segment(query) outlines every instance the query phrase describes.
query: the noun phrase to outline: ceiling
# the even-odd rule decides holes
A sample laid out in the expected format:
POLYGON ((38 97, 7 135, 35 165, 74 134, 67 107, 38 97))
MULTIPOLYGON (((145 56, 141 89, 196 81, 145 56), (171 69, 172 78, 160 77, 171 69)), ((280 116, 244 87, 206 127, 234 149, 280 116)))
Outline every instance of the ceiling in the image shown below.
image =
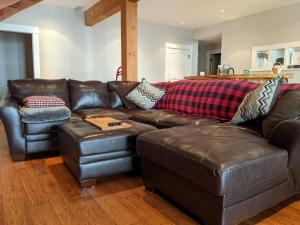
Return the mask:
MULTIPOLYGON (((139 19, 150 22, 165 25, 180 27, 189 29, 193 29, 218 23, 247 16, 253 14, 281 7, 300 2, 300 0, 139 0, 139 19)), ((44 0, 42 4, 48 4, 71 8, 82 7, 86 9, 99 0, 44 0)))

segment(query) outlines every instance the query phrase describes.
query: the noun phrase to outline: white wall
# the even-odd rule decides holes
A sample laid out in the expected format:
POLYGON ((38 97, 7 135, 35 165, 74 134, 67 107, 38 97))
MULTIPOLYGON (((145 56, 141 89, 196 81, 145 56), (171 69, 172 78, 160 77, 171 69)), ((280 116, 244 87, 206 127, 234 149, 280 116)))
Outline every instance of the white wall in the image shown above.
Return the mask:
MULTIPOLYGON (((85 80, 94 79, 106 81, 114 79, 116 70, 121 64, 121 44, 120 15, 118 14, 91 28, 84 25, 84 18, 83 11, 66 9, 59 7, 52 7, 41 4, 37 4, 6 20, 3 22, 23 25, 38 26, 40 29, 41 72, 42 78, 60 78, 62 77, 85 80)), ((164 80, 165 65, 165 42, 171 42, 181 44, 191 44, 194 48, 193 73, 197 74, 197 68, 198 42, 192 40, 192 31, 188 30, 168 27, 156 25, 144 22, 139 22, 138 37, 139 56, 138 60, 139 78, 145 77, 152 82, 156 82, 164 80)))
MULTIPOLYGON (((229 63, 236 69, 237 73, 242 73, 244 69, 249 69, 251 66, 251 61, 252 47, 264 45, 268 45, 286 42, 300 41, 300 4, 296 4, 290 6, 262 13, 214 25, 198 29, 199 30, 194 31, 194 39, 202 39, 203 37, 217 35, 222 33, 222 63, 229 63)), ((300 73, 295 70, 295 78, 290 81, 292 82, 300 82, 300 73)))

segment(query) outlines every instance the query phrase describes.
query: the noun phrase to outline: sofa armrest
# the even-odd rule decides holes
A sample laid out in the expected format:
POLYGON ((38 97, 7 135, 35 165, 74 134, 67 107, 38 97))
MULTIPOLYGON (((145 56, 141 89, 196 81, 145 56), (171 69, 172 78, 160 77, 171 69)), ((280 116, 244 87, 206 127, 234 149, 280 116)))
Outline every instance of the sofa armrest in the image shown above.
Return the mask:
POLYGON ((300 120, 293 119, 291 120, 287 120, 280 123, 275 127, 273 131, 270 139, 270 143, 277 146, 287 150, 289 159, 288 162, 288 167, 291 171, 296 189, 299 193, 300 189, 300 120))
POLYGON ((19 111, 19 106, 17 102, 9 98, 6 98, 1 101, 0 106, 0 118, 1 118, 5 128, 6 133, 9 146, 10 153, 13 161, 18 161, 25 160, 26 156, 26 149, 25 138, 23 134, 23 127, 20 116, 19 111))

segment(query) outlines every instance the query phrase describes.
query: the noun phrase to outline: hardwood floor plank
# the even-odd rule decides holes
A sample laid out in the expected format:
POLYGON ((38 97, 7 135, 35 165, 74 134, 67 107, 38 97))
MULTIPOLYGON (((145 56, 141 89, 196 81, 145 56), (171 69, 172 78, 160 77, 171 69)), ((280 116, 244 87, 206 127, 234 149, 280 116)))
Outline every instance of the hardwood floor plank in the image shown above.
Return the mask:
POLYGON ((24 189, 28 197, 29 201, 33 206, 36 205, 44 204, 48 203, 48 200, 45 191, 41 188, 39 177, 36 176, 33 169, 31 168, 25 168, 27 169, 20 170, 17 172, 17 176, 20 177, 20 180, 24 189))
POLYGON ((25 194, 22 190, 18 190, 16 191, 8 192, 3 195, 3 205, 4 211, 5 225, 34 225, 32 219, 30 215, 28 202, 29 200, 27 197, 26 192, 25 194))
POLYGON ((86 224, 101 225, 115 225, 115 224, 110 214, 111 213, 107 214, 101 207, 94 199, 91 200, 83 201, 76 203, 76 207, 80 210, 80 215, 85 222, 86 224))
POLYGON ((56 215, 54 210, 51 204, 49 203, 45 204, 44 204, 30 207, 30 213, 31 217, 33 220, 33 224, 36 225, 64 225, 64 224, 60 222, 58 216, 56 215))
POLYGON ((40 178, 41 183, 46 193, 47 197, 60 221, 63 225, 81 225, 86 224, 80 215, 80 209, 74 208, 74 205, 69 203, 66 197, 60 188, 56 181, 52 175, 45 175, 40 178))
POLYGON ((110 215, 111 219, 118 225, 130 225, 138 222, 138 220, 131 211, 130 211, 113 195, 103 196, 105 197, 96 198, 97 202, 106 213, 110 215))

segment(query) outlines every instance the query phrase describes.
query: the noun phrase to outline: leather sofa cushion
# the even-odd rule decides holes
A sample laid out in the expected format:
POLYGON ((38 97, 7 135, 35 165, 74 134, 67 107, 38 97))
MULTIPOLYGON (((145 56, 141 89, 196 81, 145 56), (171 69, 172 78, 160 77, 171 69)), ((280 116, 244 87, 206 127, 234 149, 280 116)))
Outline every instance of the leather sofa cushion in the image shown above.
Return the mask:
POLYGON ((42 141, 54 139, 57 139, 57 135, 58 137, 57 133, 49 133, 47 134, 41 134, 31 135, 27 135, 25 136, 26 142, 31 142, 42 141))
POLYGON ((72 155, 75 154, 72 158, 77 157, 77 161, 81 157, 85 156, 101 154, 116 152, 121 151, 135 151, 136 147, 136 137, 141 134, 150 131, 157 129, 149 125, 139 123, 134 121, 126 120, 125 122, 129 123, 133 126, 132 128, 103 132, 99 129, 83 121, 64 124, 60 126, 61 130, 60 135, 62 142, 67 141, 68 146, 74 146, 69 148, 75 150, 68 153, 72 155))
POLYGON ((22 107, 20 111, 21 119, 23 123, 35 123, 39 124, 53 122, 65 120, 69 119, 71 116, 71 112, 69 108, 65 106, 60 106, 56 107, 38 108, 30 108, 22 107))
POLYGON ((126 95, 130 92, 139 84, 138 82, 126 81, 110 81, 112 82, 108 82, 108 87, 110 91, 114 91, 118 94, 124 105, 127 109, 138 109, 138 107, 126 99, 126 95))
POLYGON ((20 105, 23 105, 23 100, 25 97, 32 96, 55 96, 62 99, 66 104, 66 106, 70 107, 69 92, 67 83, 65 79, 51 80, 37 79, 35 80, 9 80, 8 82, 8 86, 11 97, 17 100, 20 105))
POLYGON ((82 109, 105 108, 110 108, 110 97, 109 92, 107 86, 107 84, 100 81, 88 81, 84 82, 75 80, 69 80, 68 82, 69 86, 71 102, 71 108, 74 112, 74 110, 82 109))
POLYGON ((58 125, 66 123, 70 122, 68 121, 70 120, 65 120, 63 121, 59 121, 46 123, 36 124, 24 124, 24 131, 25 135, 32 135, 43 134, 47 134, 55 132, 58 132, 58 125))
POLYGON ((192 125, 205 125, 217 123, 219 122, 216 120, 203 117, 199 116, 193 116, 175 112, 174 111, 162 110, 153 109, 149 110, 135 110, 127 113, 130 114, 132 120, 138 121, 144 123, 150 124, 159 128, 167 128, 179 126, 192 125))
POLYGON ((95 109, 81 109, 74 112, 76 114, 82 118, 83 119, 87 119, 96 117, 99 118, 109 117, 121 120, 127 119, 130 117, 127 114, 116 110, 106 109, 101 108, 97 108, 95 109))
POLYGON ((32 142, 28 142, 26 143, 26 147, 27 153, 34 154, 32 153, 37 153, 51 151, 55 151, 59 150, 60 144, 60 143, 59 139, 53 139, 49 140, 44 140, 32 142))
POLYGON ((273 131, 276 125, 285 120, 295 119, 300 118, 300 92, 299 90, 297 91, 292 91, 286 94, 281 98, 283 99, 278 100, 274 107, 267 117, 264 120, 262 124, 263 126, 263 130, 264 136, 268 139, 270 139, 273 131))
POLYGON ((122 101, 119 95, 118 95, 116 91, 111 91, 110 94, 110 108, 112 109, 116 109, 123 108, 124 106, 122 101))
POLYGON ((269 144, 267 140, 253 132, 244 128, 219 124, 221 125, 199 126, 191 126, 179 127, 150 132, 139 137, 137 141, 137 149, 144 161, 148 161, 160 166, 212 193, 220 196, 229 194, 247 186, 256 184, 272 177, 283 175, 287 177, 287 165, 288 155, 287 151, 269 144))

